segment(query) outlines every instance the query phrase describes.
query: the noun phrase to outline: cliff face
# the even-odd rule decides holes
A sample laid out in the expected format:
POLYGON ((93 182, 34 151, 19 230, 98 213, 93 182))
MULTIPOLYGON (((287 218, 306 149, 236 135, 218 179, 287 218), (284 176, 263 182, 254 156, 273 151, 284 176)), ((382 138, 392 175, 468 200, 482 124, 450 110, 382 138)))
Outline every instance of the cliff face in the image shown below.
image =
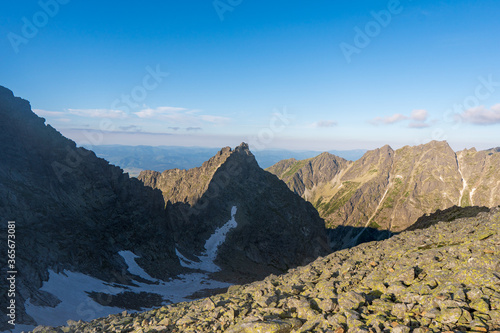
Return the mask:
POLYGON ((323 185, 335 178, 343 170, 353 162, 341 158, 326 152, 314 158, 300 161, 293 159, 284 160, 274 165, 266 170, 276 175, 286 183, 290 189, 301 196, 308 198, 309 194, 315 187, 323 185))
MULTIPOLYGON (((11 91, 0 86, 0 218, 3 230, 8 221, 16 221, 17 285, 17 323, 34 323, 24 312, 24 302, 29 298, 41 305, 54 305, 58 302, 39 289, 49 276, 48 269, 61 273, 65 269, 90 275, 105 281, 128 283, 132 280, 126 272, 127 266, 118 251, 129 250, 142 258, 137 261, 152 276, 166 278, 181 271, 181 267, 175 252, 173 235, 168 224, 164 201, 161 192, 144 186, 139 180, 131 179, 118 168, 97 157, 90 151, 76 147, 74 142, 65 138, 32 112, 27 101, 14 97, 11 91)), ((1 267, 6 267, 6 256, 1 256, 1 267)), ((0 287, 4 291, 6 280, 2 279, 0 287)), ((2 305, 6 300, 6 295, 2 292, 2 305)), ((6 232, 2 232, 2 237, 6 237, 6 232)))
POLYGON ((291 267, 303 264, 329 252, 324 223, 312 205, 293 193, 275 176, 261 169, 246 144, 242 144, 233 150, 227 147, 223 149, 201 167, 188 170, 168 170, 160 174, 148 171, 142 172, 139 177, 146 184, 162 190, 165 198, 169 206, 175 207, 184 213, 177 216, 169 216, 174 229, 175 240, 181 250, 194 248, 201 252, 206 239, 230 217, 232 207, 237 207, 235 218, 237 225, 227 236, 226 240, 219 249, 216 262, 227 270, 242 273, 247 276, 261 276, 274 272, 281 272, 291 267))
POLYGON ((462 187, 459 201, 461 206, 478 205, 486 206, 490 207, 496 205, 500 202, 500 173, 498 169, 500 165, 500 152, 497 148, 487 151, 477 151, 473 149, 461 151, 457 153, 457 161, 462 178, 462 187))
MULTIPOLYGON (((292 166, 285 163, 280 164, 280 168, 270 167, 269 171, 278 175, 292 189, 314 204, 329 227, 341 225, 362 228, 368 227, 393 231, 400 231, 410 226, 422 215, 457 205, 462 206, 477 205, 491 207, 500 204, 500 175, 494 167, 500 162, 500 155, 495 149, 478 152, 474 149, 455 153, 446 142, 434 142, 414 147, 407 146, 395 151, 388 146, 368 152, 358 161, 341 165, 330 162, 331 168, 336 168, 336 173, 330 179, 309 183, 304 182, 300 185, 292 184, 288 179, 300 179, 301 169, 293 170, 293 165, 314 165, 315 159, 294 162, 292 166), (301 192, 303 186, 309 190, 301 192)), ((321 155, 316 158, 324 160, 321 155)))

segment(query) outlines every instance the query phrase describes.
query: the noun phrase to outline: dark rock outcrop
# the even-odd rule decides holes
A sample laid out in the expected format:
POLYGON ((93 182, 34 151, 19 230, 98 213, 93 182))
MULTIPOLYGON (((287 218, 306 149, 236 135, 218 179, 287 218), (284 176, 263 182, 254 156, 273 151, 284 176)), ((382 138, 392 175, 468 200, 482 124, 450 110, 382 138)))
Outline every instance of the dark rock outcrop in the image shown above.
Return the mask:
MULTIPOLYGON (((139 256, 141 265, 152 277, 166 278, 181 271, 181 266, 175 252, 173 235, 168 223, 161 192, 144 186, 138 179, 131 179, 119 168, 95 156, 93 152, 77 147, 74 142, 64 137, 32 112, 28 101, 16 98, 10 90, 0 87, 0 218, 3 231, 9 221, 15 221, 16 226, 17 312, 17 323, 33 324, 31 320, 24 312, 24 302, 30 298, 41 304, 54 304, 49 294, 38 290, 48 278, 48 269, 59 272, 65 269, 90 275, 109 282, 129 283, 131 279, 125 272, 127 267, 122 257, 117 254, 122 250, 131 250, 139 256)), ((7 294, 2 292, 2 313, 5 308, 7 294)), ((0 256, 1 268, 6 267, 6 256, 0 256)), ((0 289, 6 290, 6 280, 1 278, 0 289)), ((2 237, 6 238, 6 232, 2 231, 2 237)), ((2 315, 3 325, 7 317, 2 315)))
POLYGON ((476 217, 479 213, 484 212, 488 212, 490 208, 484 207, 473 206, 465 207, 454 206, 444 210, 438 210, 431 214, 426 214, 422 216, 413 224, 404 231, 411 231, 415 230, 428 228, 440 222, 451 222, 457 219, 461 218, 476 217))

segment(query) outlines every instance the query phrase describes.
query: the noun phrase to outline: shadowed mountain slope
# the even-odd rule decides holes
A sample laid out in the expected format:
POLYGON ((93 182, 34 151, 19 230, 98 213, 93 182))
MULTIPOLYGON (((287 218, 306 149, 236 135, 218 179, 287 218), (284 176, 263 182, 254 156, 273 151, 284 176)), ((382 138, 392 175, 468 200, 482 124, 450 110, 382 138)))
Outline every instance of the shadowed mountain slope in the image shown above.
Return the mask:
MULTIPOLYGON (((53 314, 73 313, 76 319, 101 313, 149 307, 189 296, 190 284, 180 297, 169 285, 188 285, 187 273, 193 284, 205 285, 209 288, 213 280, 208 274, 214 272, 218 280, 247 282, 274 272, 280 273, 291 267, 307 263, 330 251, 323 221, 311 204, 292 192, 275 176, 261 169, 245 143, 233 150, 226 148, 195 171, 173 171, 163 180, 170 191, 172 198, 134 178, 63 136, 31 111, 30 102, 14 96, 10 90, 0 87, 0 218, 2 222, 2 243, 7 244, 7 221, 15 221, 16 239, 16 323, 35 324, 34 315, 40 320, 67 321, 53 314), (71 283, 71 295, 76 294, 78 281, 87 281, 79 286, 79 301, 73 301, 61 283, 71 283)), ((1 316, 0 329, 7 328, 7 316, 1 316)), ((7 256, 0 256, 1 268, 7 267, 7 256)), ((7 279, 1 279, 1 290, 8 290, 7 279)), ((9 302, 7 295, 2 293, 2 305, 9 302)))
MULTIPOLYGON (((82 148, 77 148, 74 142, 64 137, 32 112, 28 101, 13 96, 10 90, 0 87, 0 217, 3 229, 8 221, 16 221, 16 251, 17 287, 16 302, 18 323, 34 323, 24 312, 24 302, 29 298, 36 304, 54 306, 59 301, 39 288, 49 277, 49 270, 60 272, 66 269, 90 275, 105 281, 118 281, 129 284, 132 278, 126 272, 127 266, 118 251, 130 250, 140 256, 139 262, 152 277, 167 278, 182 271, 175 249, 174 239, 168 223, 163 198, 160 191, 146 187, 136 179, 131 179, 118 168, 95 156, 92 152, 82 148)), ((1 256, 1 267, 6 267, 6 256, 1 256)), ((6 280, 2 279, 0 286, 4 291, 6 280)), ((2 293, 2 304, 7 301, 6 294, 2 293)), ((2 231, 2 237, 6 237, 6 231, 2 231)), ((2 321, 8 317, 2 315, 2 321)))

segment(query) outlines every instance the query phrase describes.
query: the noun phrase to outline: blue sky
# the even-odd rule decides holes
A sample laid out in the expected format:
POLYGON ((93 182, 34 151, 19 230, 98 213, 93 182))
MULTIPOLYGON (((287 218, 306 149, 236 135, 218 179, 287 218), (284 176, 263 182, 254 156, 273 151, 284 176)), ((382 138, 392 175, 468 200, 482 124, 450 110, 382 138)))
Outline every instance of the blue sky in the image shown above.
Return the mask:
POLYGON ((362 148, 369 150, 389 143, 394 148, 445 139, 456 149, 475 147, 482 149, 500 145, 500 26, 498 1, 409 1, 262 1, 258 0, 112 1, 43 0, 2 2, 0 6, 0 83, 31 102, 32 108, 51 125, 81 145, 131 144, 221 147, 247 141, 253 149, 276 148, 321 150, 362 148))

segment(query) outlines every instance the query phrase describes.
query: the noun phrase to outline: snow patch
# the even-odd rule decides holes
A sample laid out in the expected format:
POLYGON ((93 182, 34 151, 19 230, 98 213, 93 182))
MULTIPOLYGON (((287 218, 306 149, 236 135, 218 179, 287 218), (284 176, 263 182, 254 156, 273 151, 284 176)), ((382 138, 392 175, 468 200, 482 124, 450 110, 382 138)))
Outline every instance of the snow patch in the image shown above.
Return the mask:
POLYGON ((459 174, 460 174, 463 185, 462 190, 460 190, 460 194, 458 204, 459 208, 461 205, 462 199, 465 191, 467 188, 467 183, 463 175, 460 164, 458 159, 457 157, 457 162, 459 174))
POLYGON ((199 269, 208 272, 216 272, 220 270, 220 268, 214 262, 217 256, 217 252, 219 247, 224 243, 227 235, 230 230, 237 227, 237 223, 235 219, 235 215, 237 211, 237 207, 233 206, 231 210, 231 219, 227 222, 221 227, 216 229, 214 233, 206 241, 204 246, 205 250, 198 258, 200 262, 197 262, 190 260, 185 257, 176 249, 176 253, 180 260, 182 266, 189 268, 195 269, 199 269))
POLYGON ((470 202, 472 207, 474 205, 473 198, 474 193, 476 190, 476 188, 473 188, 470 193, 470 202))
MULTIPOLYGON (((124 308, 102 306, 87 295, 92 292, 104 293, 112 296, 124 292, 130 292, 137 293, 146 292, 160 295, 163 299, 165 304, 189 301, 187 297, 200 290, 205 289, 226 288, 230 284, 209 279, 207 274, 197 273, 179 275, 176 279, 168 281, 157 280, 158 284, 149 284, 133 281, 138 286, 130 286, 117 284, 112 286, 106 282, 81 273, 66 271, 59 274, 49 270, 49 280, 45 282, 40 290, 48 291, 62 301, 54 308, 33 305, 28 299, 25 303, 26 311, 39 325, 54 326, 66 325, 66 321, 70 319, 77 321, 81 319, 87 321, 112 314, 119 313, 125 310, 132 313, 137 311, 124 308)), ((17 330, 19 324, 13 332, 21 332, 21 329, 17 330)), ((141 311, 149 310, 145 308, 141 311)))
POLYGON ((68 319, 77 320, 81 319, 87 321, 96 318, 119 312, 124 310, 113 307, 105 307, 92 300, 87 293, 92 291, 116 294, 123 290, 120 288, 113 287, 103 281, 81 273, 66 271, 58 274, 49 269, 49 280, 44 282, 40 290, 49 292, 61 301, 55 308, 33 305, 28 299, 25 303, 26 312, 39 324, 53 326, 65 325, 68 319))
POLYGON ((215 260, 219 246, 223 244, 227 235, 230 230, 237 227, 237 223, 235 219, 235 215, 237 211, 237 207, 233 206, 231 210, 231 218, 225 225, 220 228, 217 228, 210 238, 206 241, 205 245, 206 253, 207 257, 211 260, 215 260))
POLYGON ((153 278, 139 266, 135 260, 135 258, 139 258, 139 256, 135 255, 133 252, 129 251, 121 251, 117 253, 125 260, 125 261, 128 267, 128 272, 134 275, 140 276, 140 277, 150 281, 155 281, 157 280, 153 278))

